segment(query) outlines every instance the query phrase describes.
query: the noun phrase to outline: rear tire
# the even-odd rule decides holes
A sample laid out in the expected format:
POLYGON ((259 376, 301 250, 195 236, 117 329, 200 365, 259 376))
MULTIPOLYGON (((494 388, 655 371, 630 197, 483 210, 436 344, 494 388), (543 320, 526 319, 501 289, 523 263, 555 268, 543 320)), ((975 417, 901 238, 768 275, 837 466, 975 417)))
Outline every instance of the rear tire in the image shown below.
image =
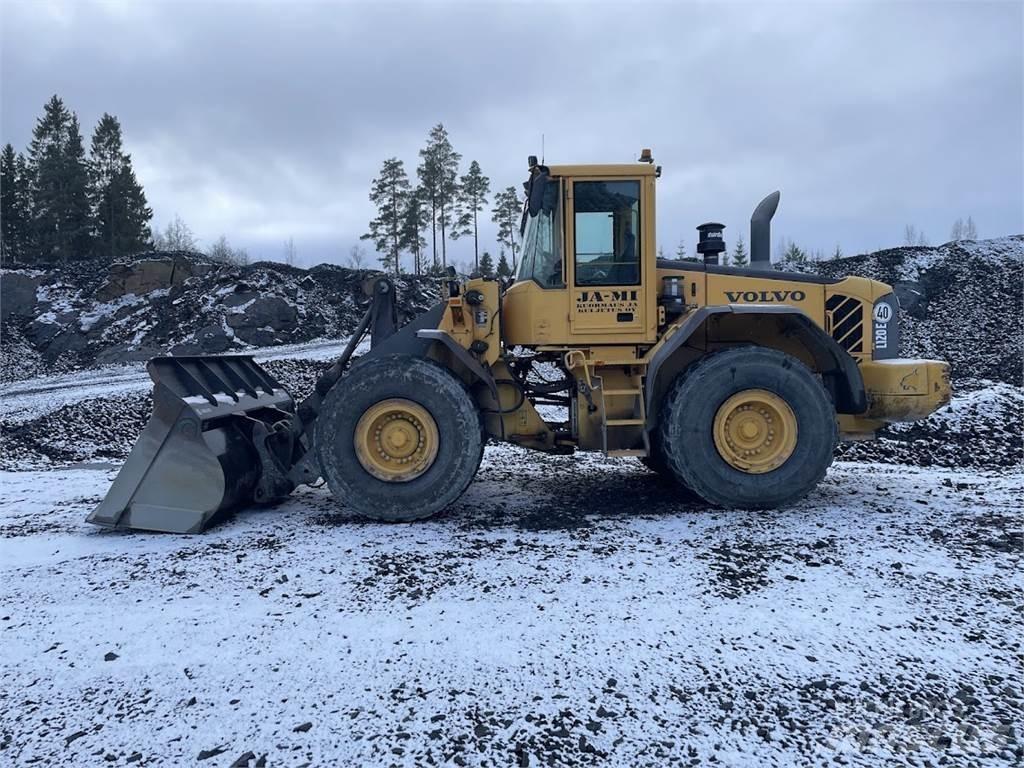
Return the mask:
POLYGON ((656 474, 661 482, 669 483, 679 492, 681 500, 698 501, 702 500, 692 489, 685 485, 678 475, 673 472, 667 463, 660 442, 660 429, 654 429, 650 435, 650 455, 640 458, 640 462, 650 471, 656 474))
MULTIPOLYGON (((369 359, 356 365, 326 396, 314 430, 315 448, 321 471, 335 497, 362 515, 379 521, 404 522, 429 517, 451 504, 465 491, 478 469, 483 449, 483 435, 479 410, 463 383, 448 370, 428 359, 406 355, 391 355, 369 359), (411 413, 430 449, 407 459, 409 471, 401 475, 402 465, 391 469, 391 458, 374 465, 375 436, 388 429, 388 402, 411 413)), ((409 430, 407 425, 396 434, 403 443, 409 430)))
POLYGON ((796 358, 769 348, 741 347, 710 354, 680 374, 667 394, 661 408, 659 443, 662 447, 665 465, 680 482, 714 505, 736 508, 775 508, 797 501, 817 486, 831 464, 837 439, 836 415, 829 395, 816 375, 796 358))
POLYGON ((676 479, 665 463, 663 457, 659 454, 654 453, 653 446, 651 455, 640 458, 640 462, 649 470, 654 473, 667 479, 676 479))

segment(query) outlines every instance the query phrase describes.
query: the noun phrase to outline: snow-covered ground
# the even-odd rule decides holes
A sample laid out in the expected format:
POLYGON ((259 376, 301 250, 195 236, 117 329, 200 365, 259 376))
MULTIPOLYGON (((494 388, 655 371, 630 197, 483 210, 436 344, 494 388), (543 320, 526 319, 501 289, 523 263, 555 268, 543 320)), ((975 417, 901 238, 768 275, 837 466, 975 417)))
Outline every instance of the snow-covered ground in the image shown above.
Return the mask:
MULTIPOLYGON (((359 521, 323 488, 304 488, 273 509, 246 511, 195 537, 112 532, 91 527, 83 519, 104 494, 148 410, 145 369, 139 364, 16 383, 0 389, 0 413, 6 444, 0 485, 0 764, 127 764, 276 765, 624 765, 1017 764, 1023 759, 1024 686, 1020 685, 1024 598, 1021 577, 1023 470, 944 469, 839 461, 816 492, 792 509, 762 513, 715 510, 688 498, 631 459, 541 456, 507 446, 489 446, 479 477, 456 506, 436 519, 406 526, 359 521)), ((973 431, 981 421, 1012 422, 1023 398, 1008 385, 984 381, 933 418, 950 434, 973 431)), ((324 343, 257 353, 299 395, 342 344, 324 343)))
POLYGON ((716 511, 683 499, 632 460, 572 457, 539 460, 517 448, 489 447, 480 477, 454 509, 435 520, 409 525, 375 525, 355 519, 323 489, 304 489, 275 509, 243 512, 200 537, 120 533, 90 527, 82 519, 105 492, 115 470, 78 469, 0 474, 0 761, 11 765, 124 763, 229 765, 248 752, 272 765, 655 765, 718 761, 719 765, 862 764, 995 764, 1019 761, 1024 702, 1020 679, 1022 475, 838 463, 813 497, 792 509, 767 513, 716 511))

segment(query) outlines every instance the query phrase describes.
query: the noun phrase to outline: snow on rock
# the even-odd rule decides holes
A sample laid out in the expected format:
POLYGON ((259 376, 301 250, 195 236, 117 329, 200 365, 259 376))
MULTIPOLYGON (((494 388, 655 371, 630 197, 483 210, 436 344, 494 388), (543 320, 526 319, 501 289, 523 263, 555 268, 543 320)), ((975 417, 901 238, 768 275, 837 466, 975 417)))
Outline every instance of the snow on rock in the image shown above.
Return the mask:
MULTIPOLYGON (((238 266, 215 263, 200 255, 174 252, 144 254, 131 262, 108 265, 92 262, 73 262, 50 271, 7 270, 0 274, 4 307, 2 334, 24 340, 51 371, 57 372, 110 363, 145 359, 160 354, 203 354, 236 351, 342 337, 354 329, 369 302, 362 290, 362 281, 374 273, 321 264, 309 270, 273 263, 238 266)), ((439 293, 437 279, 402 277, 397 279, 400 322, 409 319, 438 301, 439 293)), ((0 380, 8 382, 34 375, 35 369, 20 376, 14 348, 0 344, 0 380)))
POLYGON ((513 448, 488 448, 481 474, 457 506, 435 520, 409 525, 365 524, 321 489, 305 489, 275 508, 241 513, 200 537, 116 533, 92 528, 81 520, 104 493, 112 472, 86 469, 0 475, 0 614, 3 759, 11 764, 125 762, 189 764, 206 754, 211 765, 226 766, 248 751, 274 765, 821 765, 839 756, 846 765, 996 765, 1020 760, 1024 696, 1019 674, 1021 532, 1018 512, 1024 476, 839 463, 811 498, 791 509, 760 513, 715 510, 680 500, 634 462, 587 457, 542 457, 513 448))

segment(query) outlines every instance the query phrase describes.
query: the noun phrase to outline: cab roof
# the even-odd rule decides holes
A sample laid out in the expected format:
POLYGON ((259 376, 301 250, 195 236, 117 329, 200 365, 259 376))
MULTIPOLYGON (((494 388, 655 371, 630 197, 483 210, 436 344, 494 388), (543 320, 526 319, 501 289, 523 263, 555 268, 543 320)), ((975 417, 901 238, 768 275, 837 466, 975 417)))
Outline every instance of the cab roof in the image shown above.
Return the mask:
POLYGON ((587 164, 553 165, 548 166, 551 176, 585 177, 589 176, 596 177, 625 177, 656 176, 656 165, 638 162, 625 164, 587 164))

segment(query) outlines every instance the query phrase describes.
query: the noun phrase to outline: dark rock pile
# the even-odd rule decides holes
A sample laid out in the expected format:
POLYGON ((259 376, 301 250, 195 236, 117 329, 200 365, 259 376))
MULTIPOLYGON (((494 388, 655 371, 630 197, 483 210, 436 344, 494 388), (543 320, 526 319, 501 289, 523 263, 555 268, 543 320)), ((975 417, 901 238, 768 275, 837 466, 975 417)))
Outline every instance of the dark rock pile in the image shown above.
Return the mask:
POLYGON ((992 240, 951 242, 938 247, 906 247, 884 250, 869 254, 809 264, 808 270, 830 277, 856 275, 879 280, 893 286, 901 302, 902 356, 945 359, 951 363, 954 382, 967 384, 986 379, 1024 387, 1024 234, 992 240))
POLYGON ((1024 465, 1024 390, 1024 234, 994 240, 953 242, 937 247, 904 247, 807 265, 806 269, 831 277, 859 275, 892 284, 899 298, 903 356, 945 359, 951 364, 954 399, 952 407, 914 424, 897 424, 881 430, 876 441, 841 445, 837 454, 841 459, 885 461, 925 466, 1005 468, 1024 465))
MULTIPOLYGON (((38 373, 38 366, 26 372, 18 361, 26 355, 52 372, 117 362, 144 360, 159 354, 212 354, 344 336, 355 328, 368 302, 361 283, 373 273, 323 264, 308 270, 270 262, 240 266, 217 263, 199 255, 179 252, 153 252, 129 262, 106 265, 79 261, 49 272, 34 270, 5 271, 0 280, 4 345, 0 354, 0 374, 5 382, 38 373)), ((397 280, 400 321, 418 314, 439 300, 438 282, 434 279, 403 277, 397 280)))

